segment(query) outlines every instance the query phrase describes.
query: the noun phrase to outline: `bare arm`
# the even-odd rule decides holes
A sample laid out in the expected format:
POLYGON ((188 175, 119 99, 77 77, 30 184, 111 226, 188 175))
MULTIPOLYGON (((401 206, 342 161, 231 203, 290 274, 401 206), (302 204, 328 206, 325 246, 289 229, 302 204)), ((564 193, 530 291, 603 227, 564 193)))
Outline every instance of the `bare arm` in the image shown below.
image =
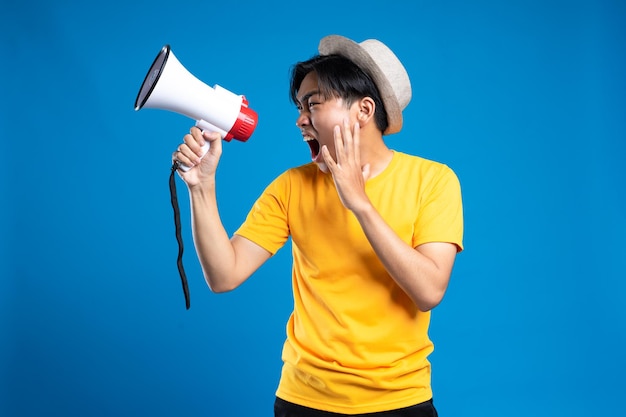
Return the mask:
POLYGON ((270 257, 271 253, 246 238, 236 235, 229 239, 220 219, 216 201, 214 186, 207 189, 194 189, 190 190, 192 216, 192 226, 195 248, 204 273, 205 280, 213 292, 223 292, 233 290, 241 284, 270 257))
POLYGON ((220 218, 215 191, 215 173, 221 154, 221 137, 217 134, 201 134, 198 128, 192 128, 191 133, 184 136, 184 142, 174 154, 174 158, 187 165, 192 167, 188 172, 178 172, 188 186, 190 198, 193 237, 196 251, 208 286, 215 292, 223 292, 232 290, 241 284, 271 256, 270 252, 240 236, 229 238, 220 218), (210 141, 210 148, 206 156, 200 160, 201 148, 205 140, 210 141))
POLYGON ((414 248, 407 244, 395 233, 378 213, 373 206, 369 205, 355 213, 371 245, 388 272, 398 284, 411 298, 420 310, 427 311, 438 305, 442 300, 448 285, 457 251, 456 245, 450 243, 440 242, 427 243, 414 248))

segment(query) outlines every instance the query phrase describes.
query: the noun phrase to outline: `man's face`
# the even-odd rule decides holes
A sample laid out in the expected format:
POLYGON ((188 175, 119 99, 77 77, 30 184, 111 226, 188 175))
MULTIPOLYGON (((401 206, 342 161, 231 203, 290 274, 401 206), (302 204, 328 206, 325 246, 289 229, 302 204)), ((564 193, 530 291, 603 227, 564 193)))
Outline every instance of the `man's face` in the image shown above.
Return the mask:
POLYGON ((312 161, 316 163, 322 172, 328 173, 329 171, 321 153, 322 146, 327 146, 331 156, 336 159, 333 130, 336 125, 342 126, 345 118, 351 119, 351 111, 345 105, 343 100, 335 98, 326 99, 320 94, 316 72, 310 72, 303 80, 298 91, 298 103, 299 116, 296 123, 301 131, 303 138, 310 147, 312 161))

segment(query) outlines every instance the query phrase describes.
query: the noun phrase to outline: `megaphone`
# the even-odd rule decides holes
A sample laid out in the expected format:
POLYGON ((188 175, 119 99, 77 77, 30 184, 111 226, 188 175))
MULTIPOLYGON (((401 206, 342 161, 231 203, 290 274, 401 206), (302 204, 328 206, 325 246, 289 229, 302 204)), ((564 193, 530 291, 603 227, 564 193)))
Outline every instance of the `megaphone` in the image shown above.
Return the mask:
MULTIPOLYGON (((170 45, 164 45, 154 60, 141 86, 135 101, 135 111, 145 108, 160 109, 179 113, 195 120, 199 129, 219 132, 226 141, 234 139, 245 142, 249 139, 257 125, 258 119, 257 113, 248 107, 248 102, 244 95, 237 95, 217 85, 210 87, 191 74, 179 61, 172 52, 170 45)), ((203 153, 208 152, 208 141, 203 148, 203 153)), ((182 165, 181 169, 186 171, 190 168, 182 165)))

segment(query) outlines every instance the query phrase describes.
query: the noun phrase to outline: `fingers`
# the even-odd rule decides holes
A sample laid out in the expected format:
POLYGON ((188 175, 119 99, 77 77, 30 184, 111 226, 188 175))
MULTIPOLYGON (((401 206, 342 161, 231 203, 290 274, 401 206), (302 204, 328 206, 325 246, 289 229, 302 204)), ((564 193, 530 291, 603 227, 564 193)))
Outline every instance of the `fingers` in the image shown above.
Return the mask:
POLYGON ((190 131, 190 132, 183 137, 183 143, 178 146, 172 157, 174 161, 177 161, 183 165, 190 167, 194 166, 200 162, 202 155, 202 147, 204 144, 204 139, 199 129, 194 126, 190 131))
POLYGON ((335 174, 339 170, 350 170, 355 169, 362 170, 360 156, 360 126, 357 122, 351 130, 348 119, 345 119, 342 126, 336 125, 333 130, 333 134, 335 153, 334 158, 331 154, 327 146, 325 144, 321 150, 323 158, 331 173, 335 174))
POLYGON ((341 165, 343 161, 344 157, 344 140, 341 133, 341 128, 338 124, 334 128, 334 136, 335 154, 337 164, 341 165))
POLYGON ((197 165, 201 162, 202 158, 209 148, 209 144, 211 144, 210 148, 212 149, 213 153, 221 152, 221 135, 217 132, 204 132, 195 126, 190 129, 190 132, 183 137, 183 143, 178 146, 176 150, 172 155, 173 162, 176 161, 188 167, 192 167, 197 165))
POLYGON ((348 119, 344 119, 343 126, 341 127, 337 125, 334 129, 334 142, 335 144, 337 164, 340 165, 344 163, 354 162, 360 166, 360 142, 359 138, 360 134, 360 125, 356 122, 352 130, 348 119))
MULTIPOLYGON (((197 163, 203 155, 203 147, 205 143, 205 139, 203 133, 199 128, 194 126, 190 129, 190 133, 184 136, 184 143, 194 155, 189 155, 190 158, 193 158, 194 156, 198 157, 197 163)), ((182 150, 179 146, 179 150, 183 151, 182 150)))
POLYGON ((337 166, 337 164, 333 158, 330 154, 330 152, 328 149, 327 145, 323 145, 322 150, 321 150, 324 161, 329 169, 331 173, 334 173, 337 166))

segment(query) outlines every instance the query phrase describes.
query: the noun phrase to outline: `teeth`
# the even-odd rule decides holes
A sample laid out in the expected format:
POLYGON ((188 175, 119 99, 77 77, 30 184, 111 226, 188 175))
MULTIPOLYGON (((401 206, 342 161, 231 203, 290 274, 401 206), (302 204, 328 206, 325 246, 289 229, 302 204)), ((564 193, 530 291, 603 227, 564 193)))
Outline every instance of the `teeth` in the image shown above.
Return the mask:
POLYGON ((314 140, 314 138, 310 136, 303 136, 303 140, 306 142, 313 140, 314 140))

